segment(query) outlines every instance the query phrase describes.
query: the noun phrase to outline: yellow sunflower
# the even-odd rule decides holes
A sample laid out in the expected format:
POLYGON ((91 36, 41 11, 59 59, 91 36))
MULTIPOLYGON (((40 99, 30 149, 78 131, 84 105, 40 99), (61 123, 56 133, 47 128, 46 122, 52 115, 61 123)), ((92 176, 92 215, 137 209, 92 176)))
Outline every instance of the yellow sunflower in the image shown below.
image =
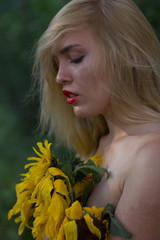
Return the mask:
POLYGON ((50 167, 47 171, 45 175, 37 185, 31 196, 31 202, 35 204, 35 211, 33 215, 35 219, 33 223, 32 236, 38 240, 41 240, 45 234, 49 239, 56 239, 57 234, 60 226, 65 216, 65 209, 68 208, 71 202, 70 199, 71 186, 68 177, 59 169, 54 167, 50 167))
POLYGON ((108 239, 107 237, 109 233, 109 222, 106 220, 102 220, 102 213, 105 207, 97 208, 94 206, 90 208, 88 207, 84 207, 83 210, 87 213, 84 216, 85 221, 88 227, 92 234, 97 236, 99 240, 100 239, 104 239, 106 240, 108 239))
POLYGON ((60 228, 57 238, 57 240, 88 240, 86 239, 96 240, 100 239, 101 240, 107 240, 108 232, 108 221, 104 220, 102 220, 102 213, 104 209, 105 208, 99 208, 97 209, 94 205, 91 209, 86 207, 82 208, 80 203, 77 201, 75 202, 74 202, 70 208, 66 209, 66 216, 60 228))
POLYGON ((9 212, 8 215, 8 220, 14 215, 19 213, 19 217, 15 218, 15 222, 21 222, 18 232, 20 236, 21 235, 25 227, 32 228, 32 233, 34 238, 41 239, 45 235, 52 239, 54 234, 55 237, 62 221, 65 215, 65 210, 70 204, 71 185, 68 178, 60 169, 56 167, 51 167, 54 165, 53 162, 54 156, 52 157, 50 149, 51 143, 49 144, 47 140, 44 141, 44 147, 42 143, 37 143, 39 148, 39 152, 34 148, 33 148, 36 153, 39 157, 29 157, 28 160, 34 160, 35 162, 26 165, 25 168, 29 167, 29 171, 25 174, 21 174, 23 177, 22 182, 16 185, 17 202, 9 212), (34 217, 33 226, 30 226, 29 224, 31 217, 34 217))
POLYGON ((16 191, 17 201, 13 207, 9 212, 8 215, 8 219, 11 219, 12 216, 18 214, 19 212, 19 218, 18 216, 15 220, 16 223, 21 222, 20 226, 18 230, 18 234, 21 235, 25 227, 31 228, 30 227, 28 223, 33 214, 34 210, 30 201, 31 196, 35 186, 34 182, 29 178, 25 178, 27 179, 22 180, 22 182, 16 185, 16 191))
POLYGON ((17 202, 9 212, 8 215, 8 219, 10 219, 13 215, 20 214, 20 216, 15 219, 15 222, 21 222, 18 232, 20 236, 21 235, 25 227, 31 227, 28 223, 34 212, 33 201, 31 201, 31 197, 33 193, 35 190, 37 184, 42 178, 45 172, 49 167, 51 163, 51 153, 50 149, 51 143, 49 144, 47 140, 44 141, 44 147, 42 143, 37 143, 40 152, 39 152, 34 148, 33 148, 36 153, 39 157, 29 157, 28 160, 33 160, 38 161, 25 165, 25 169, 29 167, 30 167, 29 171, 24 174, 20 174, 25 178, 21 179, 22 182, 16 185, 16 190, 17 202))
POLYGON ((43 144, 40 142, 38 142, 37 145, 39 149, 39 152, 33 147, 34 152, 40 157, 30 157, 27 159, 35 162, 30 163, 25 165, 25 169, 28 169, 26 168, 30 167, 29 171, 26 175, 25 173, 24 176, 28 176, 29 175, 34 181, 36 185, 38 185, 37 184, 43 176, 43 175, 50 166, 51 165, 52 157, 51 151, 50 148, 52 144, 47 142, 49 141, 47 140, 44 141, 44 147, 43 144))

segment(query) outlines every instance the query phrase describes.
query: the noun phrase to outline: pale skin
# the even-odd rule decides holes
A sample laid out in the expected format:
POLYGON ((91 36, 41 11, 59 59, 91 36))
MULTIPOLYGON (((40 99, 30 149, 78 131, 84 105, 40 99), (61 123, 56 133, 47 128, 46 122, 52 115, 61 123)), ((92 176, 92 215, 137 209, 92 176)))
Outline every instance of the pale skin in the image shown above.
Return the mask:
MULTIPOLYGON (((110 177, 106 180, 105 176, 103 176, 101 181, 95 188, 89 199, 88 204, 90 206, 95 205, 98 207, 104 206, 110 203, 115 207, 115 215, 126 229, 133 234, 132 240, 152 240, 150 239, 158 240, 160 237, 160 173, 160 124, 146 124, 128 127, 124 131, 124 127, 119 129, 116 125, 111 125, 111 128, 114 133, 110 140, 110 136, 106 136, 101 139, 98 151, 102 153, 103 160, 102 165, 103 167, 107 167, 110 173, 110 177)), ((113 235, 108 240, 122 240, 123 238, 113 235)))
MULTIPOLYGON (((97 151, 101 153, 103 159, 102 166, 108 169, 110 176, 107 180, 105 175, 103 175, 100 183, 95 188, 88 201, 88 206, 93 206, 100 207, 105 206, 109 203, 115 207, 115 216, 121 223, 133 236, 133 240, 160 240, 160 123, 136 124, 126 124, 121 122, 113 116, 108 122, 107 113, 110 97, 110 91, 112 88, 112 78, 108 78, 107 89, 103 87, 106 82, 105 75, 101 73, 101 68, 96 74, 96 76, 101 76, 97 79, 93 73, 89 71, 98 52, 96 40, 91 32, 87 30, 82 29, 77 32, 76 31, 65 35, 59 45, 55 57, 58 69, 56 81, 64 89, 74 93, 78 96, 76 101, 72 105, 74 112, 77 117, 88 117, 102 114, 108 123, 109 129, 109 135, 103 136, 100 141, 97 151), (63 51, 67 46, 73 45, 79 45, 72 47, 68 51, 63 51), (82 58, 82 60, 75 63, 73 60, 82 58)), ((108 240, 120 240, 125 239, 114 235, 110 235, 108 240)))

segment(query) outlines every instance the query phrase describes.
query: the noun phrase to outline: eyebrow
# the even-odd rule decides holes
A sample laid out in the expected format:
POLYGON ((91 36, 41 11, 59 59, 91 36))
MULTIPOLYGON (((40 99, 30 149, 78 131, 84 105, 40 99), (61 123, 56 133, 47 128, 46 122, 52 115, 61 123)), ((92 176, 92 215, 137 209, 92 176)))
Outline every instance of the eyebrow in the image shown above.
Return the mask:
POLYGON ((61 49, 60 52, 61 54, 65 54, 66 53, 73 48, 76 47, 81 46, 78 44, 71 44, 61 49))

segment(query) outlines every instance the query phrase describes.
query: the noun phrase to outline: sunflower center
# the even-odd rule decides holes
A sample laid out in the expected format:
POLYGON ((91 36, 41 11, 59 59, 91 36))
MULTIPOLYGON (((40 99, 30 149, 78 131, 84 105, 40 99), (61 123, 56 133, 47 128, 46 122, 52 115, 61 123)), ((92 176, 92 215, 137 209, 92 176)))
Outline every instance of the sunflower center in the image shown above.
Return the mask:
MULTIPOLYGON (((97 235, 92 234, 88 228, 86 223, 84 219, 83 218, 79 220, 76 220, 77 227, 78 231, 78 236, 77 240, 98 240, 100 239, 96 236, 97 235)), ((99 240, 106 240, 105 239, 105 235, 106 229, 102 222, 95 218, 93 218, 93 222, 96 227, 100 230, 101 234, 101 239, 99 240)))

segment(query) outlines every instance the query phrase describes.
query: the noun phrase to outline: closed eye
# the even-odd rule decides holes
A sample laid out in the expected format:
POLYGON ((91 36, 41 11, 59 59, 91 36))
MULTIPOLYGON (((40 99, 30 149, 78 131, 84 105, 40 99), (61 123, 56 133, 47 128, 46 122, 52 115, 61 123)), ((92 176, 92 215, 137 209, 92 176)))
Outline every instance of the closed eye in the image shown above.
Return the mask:
POLYGON ((81 56, 81 57, 73 59, 70 60, 71 63, 78 63, 82 62, 82 61, 84 57, 85 56, 81 56))

